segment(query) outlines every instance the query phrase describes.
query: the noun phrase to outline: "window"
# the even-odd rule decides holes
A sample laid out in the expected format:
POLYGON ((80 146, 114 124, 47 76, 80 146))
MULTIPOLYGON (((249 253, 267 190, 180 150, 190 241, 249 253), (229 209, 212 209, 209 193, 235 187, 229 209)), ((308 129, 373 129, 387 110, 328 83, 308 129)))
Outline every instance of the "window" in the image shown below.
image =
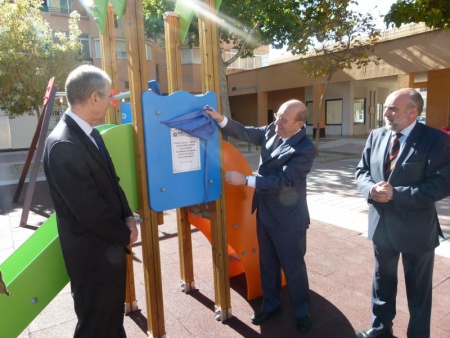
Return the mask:
POLYGON ((326 100, 325 117, 325 123, 328 125, 341 125, 342 123, 342 99, 333 99, 329 100, 326 100))
POLYGON ((64 14, 69 14, 71 10, 72 6, 71 5, 71 0, 60 0, 59 3, 59 8, 61 9, 61 13, 64 14))
POLYGON ((382 127, 384 124, 384 115, 383 117, 384 109, 384 104, 380 103, 377 103, 376 110, 376 126, 378 127, 382 127))
POLYGON ((354 101, 354 124, 364 124, 365 122, 365 99, 359 98, 355 98, 354 101))
POLYGON ((95 38, 94 40, 95 56, 93 57, 97 58, 101 58, 102 56, 101 50, 101 46, 99 38, 95 38))
MULTIPOLYGON (((234 69, 251 69, 260 68, 268 65, 268 54, 260 52, 255 52, 253 57, 243 58, 239 57, 228 67, 234 69)), ((237 54, 238 50, 232 49, 223 53, 224 61, 230 60, 233 56, 237 54)))
POLYGON ((80 52, 80 54, 84 54, 86 60, 91 58, 90 43, 89 35, 84 33, 82 34, 81 34, 79 39, 82 45, 82 49, 80 52))
POLYGON ((125 58, 127 58, 127 54, 126 49, 127 48, 125 40, 116 40, 116 54, 118 59, 125 58))
MULTIPOLYGON (((120 59, 127 58, 126 45, 126 44, 125 40, 116 40, 116 55, 118 59, 120 59)), ((102 58, 100 38, 96 38, 95 40, 94 38, 95 52, 95 58, 102 58)))
POLYGON ((188 48, 190 47, 182 47, 181 50, 181 63, 184 64, 199 64, 201 63, 200 50, 198 47, 188 48))
POLYGON ((146 44, 146 60, 153 60, 152 49, 152 48, 151 44, 147 43, 146 44))

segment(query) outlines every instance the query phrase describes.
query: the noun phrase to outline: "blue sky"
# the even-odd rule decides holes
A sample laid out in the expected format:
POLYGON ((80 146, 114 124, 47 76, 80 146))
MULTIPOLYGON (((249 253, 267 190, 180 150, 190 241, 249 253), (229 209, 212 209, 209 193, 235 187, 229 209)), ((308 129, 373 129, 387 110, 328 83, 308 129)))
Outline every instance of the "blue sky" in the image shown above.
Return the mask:
POLYGON ((382 15, 385 15, 389 10, 392 4, 397 1, 393 0, 358 0, 358 6, 351 6, 350 8, 358 10, 364 13, 371 12, 375 19, 378 28, 382 30, 386 30, 385 25, 383 21, 382 15))
MULTIPOLYGON (((358 6, 351 6, 352 9, 358 10, 364 13, 371 12, 375 20, 377 27, 378 28, 383 31, 387 29, 383 21, 383 16, 389 11, 390 7, 397 0, 358 0, 358 6)), ((282 49, 277 50, 272 48, 269 55, 269 61, 279 58, 281 56, 292 56, 291 52, 287 52, 282 49)))

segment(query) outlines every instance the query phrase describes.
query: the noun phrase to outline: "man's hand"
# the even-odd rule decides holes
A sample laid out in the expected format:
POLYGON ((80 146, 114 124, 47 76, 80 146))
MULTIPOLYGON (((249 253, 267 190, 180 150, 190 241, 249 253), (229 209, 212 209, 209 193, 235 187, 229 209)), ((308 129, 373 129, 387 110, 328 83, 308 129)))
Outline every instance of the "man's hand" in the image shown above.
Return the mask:
POLYGON ((221 123, 224 119, 223 115, 222 115, 219 113, 213 108, 207 105, 207 106, 204 107, 205 112, 209 114, 213 120, 214 120, 218 123, 221 123))
POLYGON ((386 203, 393 199, 393 188, 391 184, 387 182, 383 181, 376 183, 371 189, 370 193, 372 200, 373 200, 380 203, 386 203))
POLYGON ((240 173, 235 171, 229 171, 224 174, 224 178, 227 183, 234 185, 245 185, 246 183, 246 175, 240 173))
POLYGON ((130 243, 128 244, 132 244, 137 241, 138 235, 138 231, 134 217, 128 217, 126 220, 126 224, 130 231, 130 243))

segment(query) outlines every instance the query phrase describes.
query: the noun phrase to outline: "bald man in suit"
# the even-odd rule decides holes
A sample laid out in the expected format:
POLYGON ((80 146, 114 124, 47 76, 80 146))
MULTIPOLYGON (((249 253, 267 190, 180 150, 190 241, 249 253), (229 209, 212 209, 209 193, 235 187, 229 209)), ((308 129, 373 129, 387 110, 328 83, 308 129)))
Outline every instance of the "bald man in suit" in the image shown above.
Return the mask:
POLYGON ((71 290, 78 322, 73 337, 88 338, 125 338, 126 334, 123 326, 126 280, 126 256, 129 252, 126 247, 137 240, 138 233, 132 212, 129 207, 124 193, 120 186, 113 164, 100 136, 93 126, 104 121, 105 114, 111 103, 111 80, 103 70, 93 66, 83 65, 71 72, 66 81, 66 93, 69 104, 68 110, 46 140, 44 159, 44 167, 56 213, 58 231, 64 260, 71 283, 71 290))
POLYGON ((297 329, 301 334, 311 329, 309 286, 306 265, 304 259, 306 251, 306 234, 310 221, 306 197, 306 178, 311 169, 316 153, 315 146, 306 135, 306 106, 299 100, 289 100, 281 105, 275 116, 275 121, 267 126, 259 127, 246 127, 237 122, 226 118, 211 108, 206 110, 219 125, 225 134, 261 147, 260 165, 256 176, 246 176, 242 173, 231 171, 225 173, 225 182, 235 185, 247 185, 255 188, 252 208, 252 212, 257 211, 257 233, 260 257, 261 280, 263 291, 262 309, 251 317, 252 324, 259 325, 281 312, 281 268, 284 271, 294 313, 297 319, 297 329))
POLYGON ((450 195, 450 137, 438 130, 417 122, 416 118, 422 111, 424 102, 422 96, 414 89, 408 88, 393 92, 386 98, 384 114, 386 126, 372 131, 368 139, 355 175, 357 185, 369 204, 368 229, 368 238, 373 241, 375 260, 375 269, 372 290, 372 327, 356 334, 356 338, 393 337, 393 321, 396 313, 397 275, 399 256, 402 256, 410 318, 407 331, 408 338, 430 338, 430 326, 432 295, 432 282, 434 258, 434 250, 439 244, 438 236, 441 232, 435 202, 450 195))

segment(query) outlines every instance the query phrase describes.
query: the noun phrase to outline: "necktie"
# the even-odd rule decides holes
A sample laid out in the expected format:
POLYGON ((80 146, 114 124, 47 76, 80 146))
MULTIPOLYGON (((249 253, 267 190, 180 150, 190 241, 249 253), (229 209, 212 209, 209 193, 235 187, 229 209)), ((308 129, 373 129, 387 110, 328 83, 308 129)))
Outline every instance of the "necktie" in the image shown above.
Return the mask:
POLYGON ((94 128, 91 133, 90 135, 93 137, 96 143, 102 157, 104 161, 106 166, 109 168, 108 162, 107 157, 108 159, 108 154, 102 138, 98 130, 94 128))
POLYGON ((394 168, 397 160, 400 149, 400 147, 399 138, 403 136, 402 135, 401 133, 395 133, 392 138, 391 145, 388 156, 387 155, 385 166, 385 176, 387 179, 394 168))
POLYGON ((273 150, 271 151, 275 151, 283 142, 283 139, 281 137, 277 136, 277 137, 274 141, 273 148, 272 148, 273 150))

